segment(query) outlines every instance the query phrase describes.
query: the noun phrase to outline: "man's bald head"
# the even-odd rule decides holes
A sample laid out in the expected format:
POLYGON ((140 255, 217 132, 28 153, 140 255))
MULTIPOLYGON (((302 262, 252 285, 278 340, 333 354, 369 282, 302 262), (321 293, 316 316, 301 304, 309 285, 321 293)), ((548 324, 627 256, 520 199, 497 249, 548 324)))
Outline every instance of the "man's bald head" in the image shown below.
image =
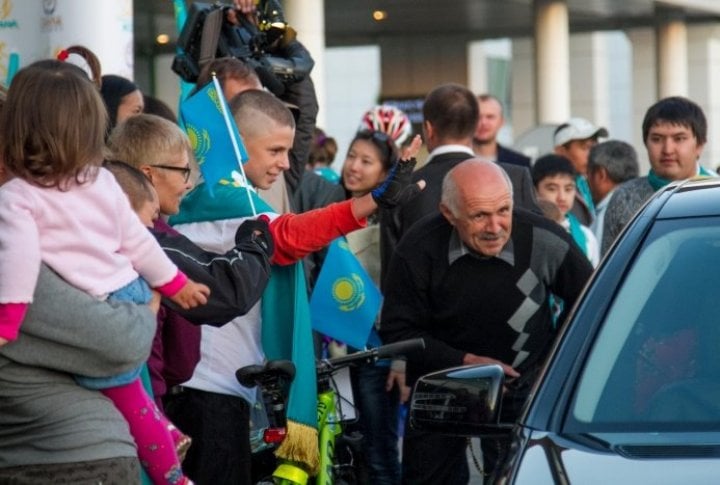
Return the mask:
POLYGON ((512 200, 513 192, 513 187, 508 175, 498 164, 477 158, 471 158, 457 165, 447 173, 443 181, 441 203, 448 207, 455 214, 457 210, 459 197, 466 193, 470 194, 475 193, 481 194, 485 190, 494 187, 505 187, 512 200))
POLYGON ((509 239, 512 225, 512 185, 505 171, 497 164, 479 159, 469 159, 455 166, 445 177, 443 183, 440 210, 450 224, 454 226, 462 241, 468 248, 483 256, 498 256, 509 239))

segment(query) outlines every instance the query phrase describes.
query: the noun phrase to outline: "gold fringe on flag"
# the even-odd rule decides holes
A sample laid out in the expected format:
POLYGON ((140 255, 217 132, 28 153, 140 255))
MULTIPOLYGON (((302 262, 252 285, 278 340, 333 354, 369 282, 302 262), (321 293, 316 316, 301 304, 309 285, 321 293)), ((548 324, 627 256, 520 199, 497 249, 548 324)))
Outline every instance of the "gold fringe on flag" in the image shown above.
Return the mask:
POLYGON ((302 463, 307 466, 308 470, 312 476, 317 475, 319 468, 319 456, 318 431, 313 427, 293 421, 288 420, 286 424, 287 429, 287 433, 281 444, 275 453, 277 457, 288 460, 302 463))

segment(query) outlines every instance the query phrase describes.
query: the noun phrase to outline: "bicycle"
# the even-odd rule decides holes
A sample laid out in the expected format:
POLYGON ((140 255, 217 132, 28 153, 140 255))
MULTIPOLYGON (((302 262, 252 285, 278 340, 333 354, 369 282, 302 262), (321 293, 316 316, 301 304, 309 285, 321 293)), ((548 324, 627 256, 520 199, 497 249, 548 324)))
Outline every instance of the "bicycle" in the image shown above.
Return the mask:
MULTIPOLYGON (((343 399, 336 390, 333 377, 339 370, 355 365, 370 365, 381 359, 390 358, 424 349, 424 340, 419 338, 398 342, 336 358, 320 360, 316 363, 318 394, 318 432, 320 459, 319 473, 314 479, 314 483, 326 485, 354 482, 354 456, 359 448, 362 437, 358 433, 347 435, 343 433, 341 408, 343 399), (344 455, 343 460, 337 460, 342 448, 344 455)), ((291 361, 277 360, 268 362, 264 365, 256 365, 243 367, 236 372, 236 376, 241 385, 248 387, 259 386, 263 393, 270 425, 264 430, 263 442, 273 445, 279 444, 284 437, 285 409, 288 388, 294 376, 294 366, 291 361)), ((262 481, 257 485, 306 485, 311 482, 309 473, 302 464, 278 458, 278 464, 273 473, 271 481, 262 481)))

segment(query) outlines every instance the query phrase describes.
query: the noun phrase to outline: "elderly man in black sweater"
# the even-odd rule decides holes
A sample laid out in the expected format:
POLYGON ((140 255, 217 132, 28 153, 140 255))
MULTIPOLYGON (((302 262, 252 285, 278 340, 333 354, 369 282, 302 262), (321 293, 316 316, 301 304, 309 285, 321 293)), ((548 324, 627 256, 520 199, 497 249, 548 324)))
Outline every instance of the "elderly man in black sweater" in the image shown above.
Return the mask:
MULTIPOLYGON (((521 209, 513 210, 512 186, 506 173, 495 163, 472 159, 459 164, 448 173, 442 184, 441 214, 429 215, 412 227, 403 237, 390 264, 382 313, 381 335, 385 342, 417 337, 425 338, 427 348, 422 354, 410 356, 407 368, 409 384, 425 373, 464 364, 499 363, 508 377, 517 380, 504 403, 514 403, 504 414, 514 420, 556 335, 549 298, 551 294, 565 302, 565 310, 573 305, 593 269, 562 227, 539 215, 521 209)), ((403 450, 403 483, 467 483, 469 475, 465 452, 466 439, 429 434, 406 428, 403 450)), ((482 443, 486 472, 491 471, 498 457, 492 455, 497 449, 494 442, 482 443)))

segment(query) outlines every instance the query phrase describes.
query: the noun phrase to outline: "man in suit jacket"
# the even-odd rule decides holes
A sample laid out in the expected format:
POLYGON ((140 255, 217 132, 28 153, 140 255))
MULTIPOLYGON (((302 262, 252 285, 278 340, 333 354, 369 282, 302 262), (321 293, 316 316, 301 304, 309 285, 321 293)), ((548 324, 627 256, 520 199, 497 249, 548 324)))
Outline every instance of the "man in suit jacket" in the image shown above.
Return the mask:
POLYGON ((477 97, 479 112, 479 118, 473 139, 473 151, 477 157, 485 160, 511 164, 522 166, 529 169, 531 161, 529 157, 501 145, 497 141, 497 135, 504 123, 503 108, 499 99, 492 95, 488 94, 482 94, 477 97))
MULTIPOLYGON (((425 180, 427 186, 420 194, 407 204, 402 205, 391 211, 382 211, 381 216, 381 282, 385 280, 386 271, 393 252, 402 235, 407 231, 409 227, 424 216, 438 212, 443 178, 455 165, 474 156, 472 148, 473 138, 478 122, 479 113, 478 104, 473 93, 459 84, 449 83, 438 86, 427 95, 423 107, 423 129, 425 142, 430 153, 426 164, 414 173, 414 181, 425 180)), ((510 177, 513 188, 513 198, 515 207, 520 207, 538 212, 531 176, 527 168, 505 163, 499 163, 510 177)))

